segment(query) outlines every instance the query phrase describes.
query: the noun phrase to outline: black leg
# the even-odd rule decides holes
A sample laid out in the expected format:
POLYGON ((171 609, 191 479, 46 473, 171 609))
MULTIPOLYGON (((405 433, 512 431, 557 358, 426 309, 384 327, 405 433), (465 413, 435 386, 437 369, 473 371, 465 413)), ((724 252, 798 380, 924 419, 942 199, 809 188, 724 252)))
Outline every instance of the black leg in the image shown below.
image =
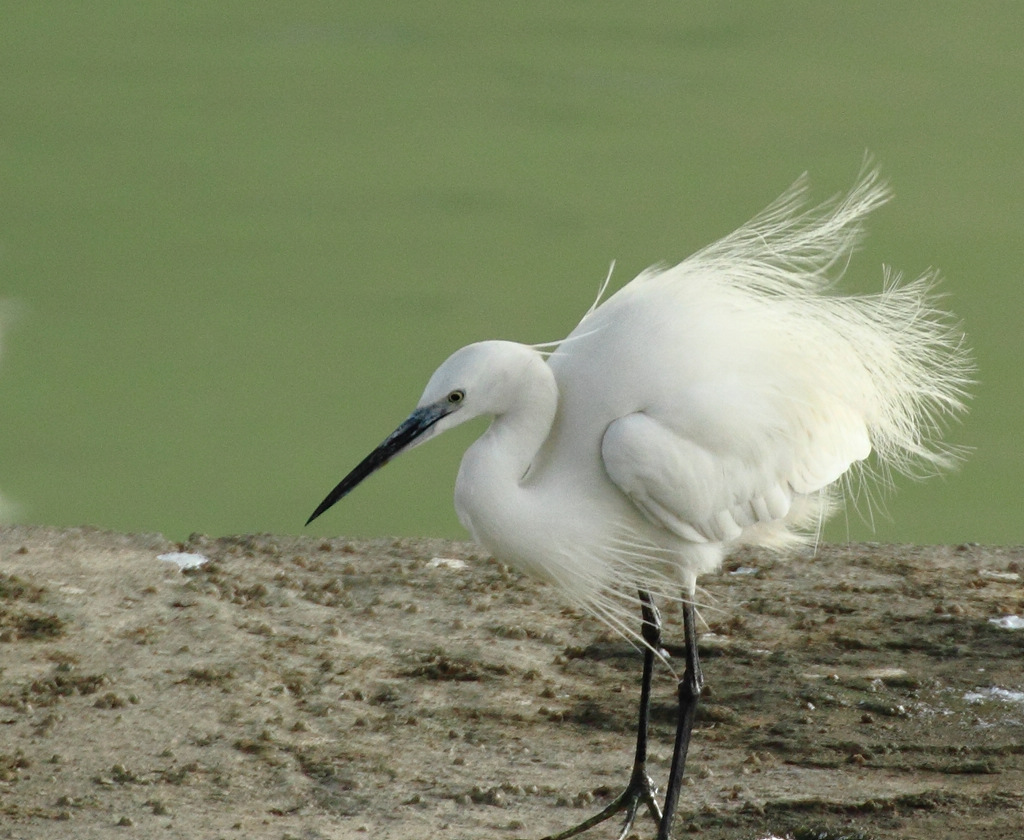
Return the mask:
POLYGON ((656 651, 660 650, 661 627, 659 614, 648 591, 639 590, 639 595, 643 620, 642 634, 645 644, 635 757, 631 777, 626 789, 602 811, 578 825, 559 833, 547 836, 542 840, 564 840, 576 836, 624 811, 626 816, 618 838, 622 840, 629 834, 640 806, 643 803, 659 826, 663 825, 662 812, 655 796, 655 789, 646 769, 648 733, 650 716, 651 687, 656 651))
POLYGON ((670 840, 672 823, 680 792, 690 738, 694 722, 697 705, 704 682, 698 655, 693 602, 683 601, 686 669, 678 686, 679 706, 675 744, 666 795, 663 815, 657 840, 670 840))

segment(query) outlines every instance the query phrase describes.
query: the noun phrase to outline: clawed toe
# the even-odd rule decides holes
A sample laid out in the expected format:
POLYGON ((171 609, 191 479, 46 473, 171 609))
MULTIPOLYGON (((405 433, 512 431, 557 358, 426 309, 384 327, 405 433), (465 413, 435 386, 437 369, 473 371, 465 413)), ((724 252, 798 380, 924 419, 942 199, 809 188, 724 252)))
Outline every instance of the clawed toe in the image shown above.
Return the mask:
POLYGON ((601 811, 578 825, 556 834, 546 836, 541 840, 568 840, 613 817, 622 812, 626 815, 617 840, 624 840, 629 834, 641 805, 646 805, 649 812, 660 828, 662 820, 662 810, 657 800, 655 787, 646 772, 640 771, 634 773, 627 788, 601 811))

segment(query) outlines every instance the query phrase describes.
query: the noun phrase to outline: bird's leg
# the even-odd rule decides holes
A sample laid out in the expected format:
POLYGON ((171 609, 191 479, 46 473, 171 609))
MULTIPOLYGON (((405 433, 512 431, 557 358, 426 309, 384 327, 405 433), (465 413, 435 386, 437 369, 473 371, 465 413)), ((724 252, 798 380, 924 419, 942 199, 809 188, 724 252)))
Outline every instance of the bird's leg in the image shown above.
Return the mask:
POLYGON ((671 826, 679 797, 688 748, 698 702, 704 682, 698 655, 693 602, 683 601, 686 670, 678 685, 679 705, 675 742, 662 819, 657 840, 671 840, 671 826))
POLYGON ((627 815, 620 837, 625 837, 631 828, 641 801, 645 804, 656 822, 661 824, 662 812, 655 796, 655 788, 646 770, 652 681, 656 653, 660 650, 661 634, 660 615, 649 593, 643 590, 638 590, 643 621, 641 633, 645 643, 640 702, 639 706, 635 755, 630 781, 620 799, 628 801, 627 815))
POLYGON ((656 799, 654 786, 646 770, 647 748, 650 713, 651 687, 656 651, 660 650, 661 632, 660 615, 649 593, 643 590, 638 590, 643 621, 641 633, 645 643, 635 756, 630 780, 625 790, 600 812, 578 825, 557 834, 547 836, 541 840, 567 840, 584 832, 623 811, 626 816, 618 838, 622 840, 629 834, 641 804, 645 804, 659 827, 663 824, 662 811, 656 799))

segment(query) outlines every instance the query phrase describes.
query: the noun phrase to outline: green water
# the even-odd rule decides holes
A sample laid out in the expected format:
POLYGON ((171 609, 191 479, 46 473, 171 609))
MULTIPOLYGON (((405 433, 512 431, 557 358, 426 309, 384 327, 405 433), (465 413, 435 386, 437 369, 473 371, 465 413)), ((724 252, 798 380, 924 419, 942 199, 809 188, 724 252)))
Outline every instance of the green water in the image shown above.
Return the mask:
MULTIPOLYGON (((539 342, 563 336, 587 307, 613 258, 622 282, 653 261, 674 260, 733 229, 808 169, 821 197, 850 185, 869 149, 895 186, 898 199, 874 217, 869 240, 848 276, 851 289, 876 289, 884 261, 913 273, 938 265, 947 278, 948 305, 962 317, 977 353, 980 380, 970 416, 952 438, 975 449, 959 473, 928 483, 901 482, 875 524, 875 539, 928 542, 1022 542, 1024 232, 1024 5, 1016 3, 474 3, 4 2, 0 28, 0 295, 15 302, 0 368, 0 492, 20 506, 22 521, 187 533, 295 532, 327 490, 406 415, 434 366, 460 345, 489 336, 539 342)), ((480 426, 452 433, 392 465, 310 529, 313 533, 461 535, 450 501, 459 456, 480 426)), ((831 526, 830 538, 870 538, 872 531, 855 513, 831 526)))

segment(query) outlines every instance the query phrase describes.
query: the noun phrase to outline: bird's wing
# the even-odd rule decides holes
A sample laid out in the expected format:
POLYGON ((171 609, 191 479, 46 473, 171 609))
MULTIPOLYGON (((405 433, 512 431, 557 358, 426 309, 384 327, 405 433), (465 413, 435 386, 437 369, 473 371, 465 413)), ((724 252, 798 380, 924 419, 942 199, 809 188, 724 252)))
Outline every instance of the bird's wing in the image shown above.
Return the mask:
POLYGON ((803 182, 739 230, 669 269, 650 269, 590 311, 549 360, 560 391, 559 414, 546 452, 555 460, 565 450, 584 463, 599 432, 605 472, 651 521, 686 539, 704 541, 745 539, 744 530, 770 523, 776 532, 808 524, 808 498, 840 478, 854 463, 874 452, 881 468, 913 473, 916 466, 943 467, 955 461, 955 454, 933 443, 943 417, 959 414, 971 366, 960 331, 935 308, 928 276, 901 286, 893 280, 876 296, 829 295, 829 285, 840 277, 862 233, 864 217, 889 196, 875 173, 869 170, 848 195, 809 209, 802 207, 803 182))
POLYGON ((826 441, 798 428, 775 434, 766 434, 759 440, 680 433, 643 412, 635 412, 610 423, 602 439, 602 456, 608 476, 650 521, 687 540, 698 542, 724 542, 738 539, 747 527, 785 521, 794 514, 794 500, 827 487, 844 473, 853 462, 869 455, 870 447, 865 426, 854 417, 834 418, 831 424, 813 426, 829 433, 826 441))

